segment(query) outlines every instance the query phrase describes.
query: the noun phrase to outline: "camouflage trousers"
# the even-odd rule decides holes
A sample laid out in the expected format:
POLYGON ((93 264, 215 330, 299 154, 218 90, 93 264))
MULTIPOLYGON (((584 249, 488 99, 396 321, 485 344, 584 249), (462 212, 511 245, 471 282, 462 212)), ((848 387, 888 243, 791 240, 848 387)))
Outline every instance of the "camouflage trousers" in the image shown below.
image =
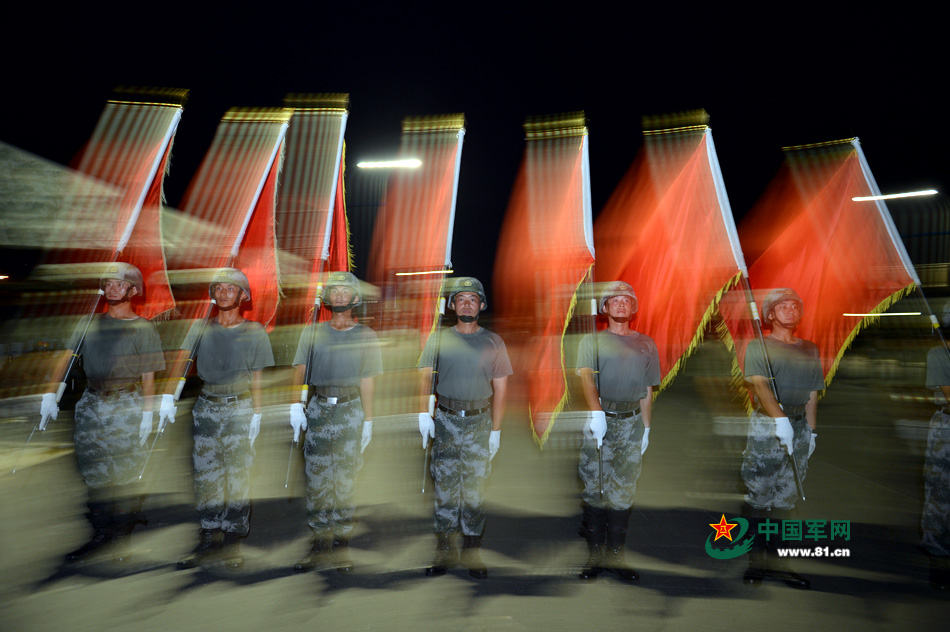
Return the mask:
POLYGON ((452 533, 460 530, 463 535, 482 536, 486 519, 483 507, 483 486, 492 469, 488 445, 492 424, 490 409, 481 414, 468 417, 451 415, 440 409, 436 409, 434 417, 435 425, 435 436, 433 440, 430 469, 434 484, 434 532, 439 533, 452 533))
POLYGON ((597 448, 596 441, 585 434, 581 448, 578 472, 583 485, 582 498, 584 502, 593 507, 613 510, 627 510, 633 505, 637 482, 641 471, 641 445, 644 429, 641 414, 618 420, 607 416, 607 429, 600 452, 597 448), (600 468, 601 458, 603 465, 603 497, 600 493, 600 468))
POLYGON ((102 490, 108 488, 135 483, 145 462, 146 450, 139 441, 139 429, 142 418, 143 397, 139 391, 129 391, 106 396, 95 393, 87 389, 75 406, 75 429, 74 433, 75 451, 79 471, 88 488, 102 490))
POLYGON ((228 403, 216 403, 199 395, 193 408, 194 427, 193 432, 194 443, 193 456, 196 503, 202 529, 216 529, 245 536, 249 530, 250 506, 249 502, 251 469, 255 452, 249 441, 249 427, 253 411, 250 398, 228 403))
MULTIPOLYGON (((791 463, 785 447, 781 445, 775 435, 775 419, 755 411, 750 418, 749 429, 740 473, 747 488, 745 500, 752 508, 789 510, 794 508, 798 492, 791 463)), ((803 485, 806 478, 811 430, 808 426, 804 415, 789 418, 793 429, 793 456, 797 464, 803 485)))
POLYGON ((931 419, 925 458, 924 479, 924 502, 921 519, 922 545, 931 556, 950 556, 950 414, 937 411, 931 419))
POLYGON ((360 446, 364 415, 360 398, 340 404, 330 404, 315 397, 310 400, 306 411, 308 423, 304 446, 304 453, 307 484, 306 506, 309 526, 319 536, 348 536, 352 530, 355 511, 354 496, 355 481, 362 462, 360 446))

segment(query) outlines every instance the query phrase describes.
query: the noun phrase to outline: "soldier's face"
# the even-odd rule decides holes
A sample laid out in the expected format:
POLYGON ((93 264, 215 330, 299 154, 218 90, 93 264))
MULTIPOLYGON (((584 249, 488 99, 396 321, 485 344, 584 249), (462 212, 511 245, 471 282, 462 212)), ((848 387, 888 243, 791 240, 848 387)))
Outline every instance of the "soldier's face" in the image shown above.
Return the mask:
POLYGON ((331 286, 328 291, 328 297, 331 306, 345 306, 351 303, 355 295, 351 288, 344 286, 331 286))
POLYGON ((772 309, 771 318, 773 323, 777 323, 784 327, 793 329, 798 326, 802 318, 802 309, 800 304, 796 301, 790 300, 784 300, 776 304, 772 309))
POLYGON ((127 281, 116 279, 108 279, 103 282, 102 287, 106 301, 122 301, 134 295, 136 291, 133 285, 127 281))
POLYGON ((478 316, 482 304, 479 295, 473 292, 461 292, 456 294, 453 300, 454 305, 454 309, 457 315, 462 316, 478 316))
POLYGON ((219 309, 227 310, 238 306, 242 298, 243 290, 238 286, 228 283, 216 283, 212 290, 212 294, 219 309))
POLYGON ((631 297, 624 295, 620 295, 609 298, 605 304, 605 310, 608 316, 615 320, 628 320, 634 315, 635 302, 631 297))

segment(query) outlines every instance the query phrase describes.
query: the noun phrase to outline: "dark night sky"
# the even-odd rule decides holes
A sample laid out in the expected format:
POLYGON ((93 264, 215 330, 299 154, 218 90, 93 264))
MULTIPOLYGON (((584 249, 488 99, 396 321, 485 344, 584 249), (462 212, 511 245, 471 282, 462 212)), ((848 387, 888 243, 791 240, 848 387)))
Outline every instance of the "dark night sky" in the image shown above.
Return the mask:
POLYGON ((525 116, 584 109, 589 120, 594 211, 595 216, 640 149, 640 116, 699 108, 708 110, 725 180, 737 219, 753 205, 779 167, 782 146, 859 136, 878 182, 885 192, 925 186, 946 190, 948 129, 945 122, 942 16, 902 3, 903 15, 865 10, 860 16, 829 12, 826 5, 760 5, 752 11, 723 10, 725 3, 608 10, 592 2, 555 10, 553 4, 524 8, 519 4, 424 5, 355 3, 300 6, 269 3, 198 16, 188 6, 154 7, 151 14, 129 6, 54 10, 47 5, 9 10, 3 46, 7 87, 0 140, 66 164, 90 134, 112 87, 119 84, 187 87, 192 91, 175 143, 166 191, 169 204, 177 205, 212 138, 217 121, 228 107, 279 105, 285 92, 350 92, 351 105, 346 137, 350 169, 358 159, 395 151, 401 120, 405 115, 464 112, 467 118, 453 255, 456 271, 490 278, 497 236, 523 148, 521 125, 525 116))

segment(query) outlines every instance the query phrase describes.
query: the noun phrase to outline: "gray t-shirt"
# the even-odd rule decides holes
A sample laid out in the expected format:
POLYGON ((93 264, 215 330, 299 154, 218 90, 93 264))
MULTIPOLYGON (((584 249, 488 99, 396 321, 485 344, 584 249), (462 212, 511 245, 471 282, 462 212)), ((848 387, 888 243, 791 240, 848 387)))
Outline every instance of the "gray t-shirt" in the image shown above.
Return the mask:
POLYGON ((936 404, 943 407, 947 402, 940 387, 945 386, 950 386, 950 355, 942 345, 930 349, 927 356, 926 383, 927 388, 935 389, 936 404))
POLYGON ((343 331, 335 329, 326 322, 317 325, 315 332, 309 326, 303 330, 294 359, 293 365, 305 365, 307 360, 307 352, 313 342, 310 370, 305 383, 320 386, 358 386, 361 379, 376 376, 382 372, 381 352, 376 333, 370 328, 360 324, 343 331))
POLYGON ((595 383, 603 400, 618 401, 638 401, 647 396, 647 388, 660 384, 660 372, 658 350, 653 340, 647 335, 634 331, 627 335, 620 335, 604 330, 596 334, 596 346, 594 335, 588 334, 582 338, 578 351, 578 367, 599 371, 599 377, 595 374, 595 383))
POLYGON ((99 383, 127 381, 138 381, 143 373, 163 370, 165 366, 160 339, 153 323, 143 317, 130 320, 114 319, 105 314, 99 314, 94 318, 83 344, 83 365, 88 380, 93 384, 99 383))
POLYGON ((231 385, 235 394, 247 391, 250 387, 252 372, 275 365, 269 338, 260 322, 245 321, 234 327, 223 327, 216 320, 212 320, 204 331, 198 350, 197 371, 200 378, 207 384, 222 386, 231 385))
MULTIPOLYGON (((798 407, 808 403, 811 391, 820 391, 824 389, 824 383, 819 351, 815 344, 806 340, 800 340, 794 344, 788 344, 766 336, 766 346, 779 398, 779 403, 786 407, 791 406, 798 407)), ((762 352, 761 342, 754 340, 747 347, 745 359, 745 376, 769 376, 768 367, 762 352)))
POLYGON ((438 345, 438 359, 437 394, 451 399, 471 401, 489 399, 493 393, 491 379, 512 375, 512 369, 505 345, 500 336, 482 327, 473 334, 459 334, 454 327, 441 329, 429 337, 418 364, 420 368, 435 366, 435 353, 438 345))

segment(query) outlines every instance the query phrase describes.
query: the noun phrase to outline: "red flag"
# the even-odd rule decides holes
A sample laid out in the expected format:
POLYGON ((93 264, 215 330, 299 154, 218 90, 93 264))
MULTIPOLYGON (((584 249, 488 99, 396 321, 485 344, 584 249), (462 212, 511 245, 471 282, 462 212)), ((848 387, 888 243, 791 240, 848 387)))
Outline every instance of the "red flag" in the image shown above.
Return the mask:
POLYGON ((630 284, 638 295, 639 311, 632 324, 635 329, 651 337, 657 343, 661 369, 661 390, 671 382, 687 357, 697 346, 722 296, 738 279, 744 265, 710 130, 704 124, 678 129, 646 132, 644 150, 615 191, 596 223, 594 232, 598 255, 595 275, 600 281, 623 280, 630 284))
POLYGON ((250 109, 234 108, 222 118, 210 148, 189 187, 182 204, 184 216, 173 216, 168 223, 172 229, 166 231, 169 268, 174 270, 179 283, 194 283, 188 301, 179 301, 184 318, 199 318, 206 312, 209 301, 207 285, 210 278, 206 271, 222 267, 240 267, 247 276, 251 285, 252 300, 248 316, 266 324, 272 319, 277 302, 276 253, 274 246, 274 216, 276 179, 280 168, 281 148, 291 111, 286 109, 250 109))
POLYGON ((496 310, 504 323, 506 337, 517 363, 526 374, 530 417, 535 439, 543 445, 567 400, 567 384, 564 371, 564 335, 575 306, 578 288, 588 275, 594 260, 591 230, 588 137, 583 113, 534 119, 526 123, 527 144, 523 161, 509 204, 496 259, 494 277, 494 294, 497 298, 496 310))
POLYGON ((371 279, 386 288, 386 296, 392 299, 399 309, 387 311, 379 324, 386 329, 416 329, 422 342, 436 323, 437 303, 445 273, 451 268, 451 245, 459 171, 464 133, 464 116, 458 115, 410 118, 404 119, 398 159, 408 161, 419 161, 416 167, 395 169, 375 226, 371 259, 369 266, 371 279))
MULTIPOLYGON (((860 330, 920 282, 883 201, 856 201, 852 198, 880 194, 857 139, 787 149, 785 166, 754 211, 742 224, 740 232, 743 245, 749 244, 751 286, 761 294, 779 286, 795 289, 804 302, 804 315, 795 335, 814 342, 819 348, 826 386, 831 382, 843 353, 860 330)), ((741 376, 745 348, 752 336, 746 308, 724 306, 723 316, 735 343, 738 362, 737 374, 741 376)))
POLYGON ((287 148, 278 201, 277 220, 277 237, 281 255, 281 287, 283 295, 279 316, 281 324, 301 324, 309 320, 315 300, 321 271, 349 270, 349 255, 344 198, 343 173, 344 136, 347 118, 348 94, 290 94, 284 104, 295 109, 287 134, 287 148))

